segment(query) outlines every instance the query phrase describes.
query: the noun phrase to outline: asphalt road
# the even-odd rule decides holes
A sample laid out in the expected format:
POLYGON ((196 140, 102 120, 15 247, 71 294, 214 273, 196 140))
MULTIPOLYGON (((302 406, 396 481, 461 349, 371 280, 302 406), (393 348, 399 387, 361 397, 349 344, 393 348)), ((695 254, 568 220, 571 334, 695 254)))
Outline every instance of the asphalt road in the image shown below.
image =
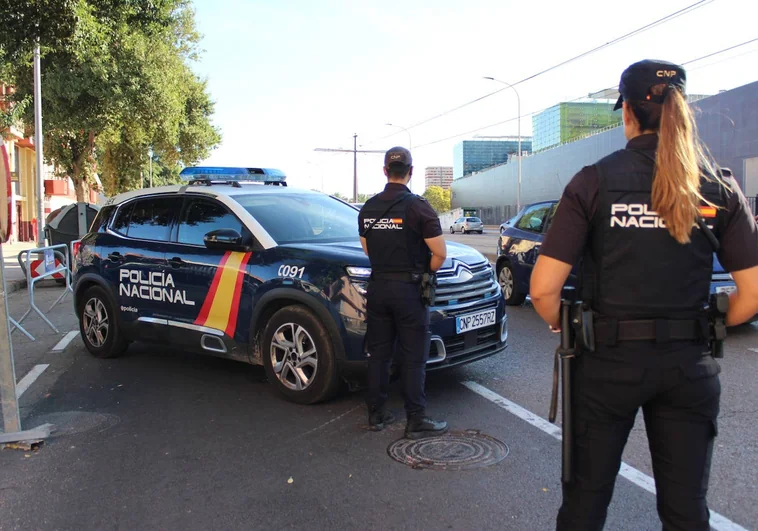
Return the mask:
MULTIPOLYGON (((287 403, 271 392, 262 368, 134 343, 123 358, 101 361, 88 355, 77 337, 64 352, 48 356, 50 378, 35 382, 37 401, 24 407, 26 428, 52 421, 60 430, 37 451, 3 450, 0 457, 0 529, 458 529, 551 529, 560 503, 560 441, 469 389, 472 381, 541 417, 547 419, 555 339, 528 305, 509 309, 510 347, 504 354, 444 373, 430 374, 427 385, 430 413, 448 420, 453 430, 478 430, 507 444, 508 456, 492 466, 463 471, 414 469, 389 458, 387 447, 403 436, 403 411, 396 384, 391 405, 401 420, 383 433, 369 432, 361 393, 344 393, 325 405, 301 406, 287 403)), ((754 383, 758 359, 758 327, 748 326, 731 331, 722 365, 723 400, 709 496, 711 509, 749 530, 758 523, 758 466, 758 391, 754 383)), ((660 530, 653 494, 619 476, 606 529, 660 530)), ((626 463, 652 476, 643 424, 639 418, 623 457, 626 463)))

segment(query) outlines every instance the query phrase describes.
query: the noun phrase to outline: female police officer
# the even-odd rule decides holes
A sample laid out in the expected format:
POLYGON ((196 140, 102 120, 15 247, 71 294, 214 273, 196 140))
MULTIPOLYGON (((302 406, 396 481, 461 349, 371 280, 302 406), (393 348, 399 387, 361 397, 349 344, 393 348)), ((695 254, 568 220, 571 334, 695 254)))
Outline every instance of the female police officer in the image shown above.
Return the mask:
POLYGON ((557 529, 601 529, 604 524, 622 454, 639 407, 643 410, 657 490, 658 512, 665 529, 709 530, 709 515, 706 498, 720 396, 719 365, 707 352, 707 323, 703 309, 708 302, 713 253, 718 243, 718 259, 732 274, 738 289, 730 295, 726 325, 742 324, 758 311, 758 229, 744 197, 733 178, 712 170, 698 145, 693 117, 684 95, 685 73, 681 66, 665 62, 645 60, 631 65, 622 74, 616 110, 621 107, 627 146, 578 172, 565 189, 533 272, 530 292, 534 307, 554 332, 559 330, 560 292, 574 264, 582 259, 579 294, 590 306, 594 314, 595 351, 581 350, 574 364, 574 480, 564 485, 563 502, 557 517, 557 529), (710 227, 718 242, 709 237, 702 225, 710 227))

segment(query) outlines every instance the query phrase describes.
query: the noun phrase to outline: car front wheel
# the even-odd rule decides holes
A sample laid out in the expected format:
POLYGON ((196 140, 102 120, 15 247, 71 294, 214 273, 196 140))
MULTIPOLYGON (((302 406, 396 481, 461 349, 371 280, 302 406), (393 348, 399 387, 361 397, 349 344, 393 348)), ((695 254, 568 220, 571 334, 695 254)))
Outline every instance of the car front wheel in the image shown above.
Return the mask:
POLYGON ((92 286, 82 294, 79 312, 80 334, 88 351, 94 356, 100 358, 113 358, 122 355, 128 346, 128 342, 123 336, 123 332, 119 330, 114 308, 104 290, 98 286, 92 286))
POLYGON ((501 267, 498 276, 498 281, 502 289, 506 304, 511 305, 519 305, 523 303, 527 295, 521 293, 518 289, 512 267, 509 263, 504 263, 501 267))
POLYGON ((333 346, 326 328, 316 315, 304 306, 294 305, 283 308, 275 313, 268 322, 263 335, 262 351, 265 369, 269 380, 283 397, 293 402, 303 404, 311 404, 328 399, 336 392, 339 384, 333 346))

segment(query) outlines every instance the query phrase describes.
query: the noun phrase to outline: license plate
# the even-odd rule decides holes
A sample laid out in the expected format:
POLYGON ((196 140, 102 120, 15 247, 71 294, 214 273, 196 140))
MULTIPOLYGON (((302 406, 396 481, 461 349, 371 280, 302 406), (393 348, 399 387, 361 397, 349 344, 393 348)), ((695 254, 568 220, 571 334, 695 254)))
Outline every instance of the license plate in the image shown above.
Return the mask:
POLYGON ((459 316, 456 317, 456 333, 459 334, 472 330, 496 324, 496 309, 491 309, 470 314, 459 316))
POLYGON ((717 287, 716 288, 716 292, 719 293, 730 293, 736 290, 736 286, 719 286, 717 287))

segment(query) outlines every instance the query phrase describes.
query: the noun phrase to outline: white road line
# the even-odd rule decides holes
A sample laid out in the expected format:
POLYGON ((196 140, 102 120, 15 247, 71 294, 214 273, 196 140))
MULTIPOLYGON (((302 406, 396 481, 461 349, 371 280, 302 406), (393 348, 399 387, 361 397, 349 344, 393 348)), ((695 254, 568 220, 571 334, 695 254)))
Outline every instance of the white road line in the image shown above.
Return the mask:
MULTIPOLYGON (((474 392, 490 401, 558 440, 561 440, 562 431, 559 427, 532 413, 515 403, 473 381, 466 381, 461 383, 474 392)), ((651 493, 656 494, 654 479, 642 472, 622 462, 619 474, 638 486, 651 493)), ((731 521, 725 517, 715 512, 711 508, 710 526, 718 531, 748 531, 747 529, 731 521)))
POLYGON ((53 348, 52 351, 63 351, 74 338, 80 334, 78 330, 68 332, 53 348))
POLYGON ((29 373, 24 376, 22 380, 17 383, 16 388, 16 393, 17 399, 21 397, 36 380, 50 365, 44 364, 39 365, 35 365, 33 369, 29 373))

